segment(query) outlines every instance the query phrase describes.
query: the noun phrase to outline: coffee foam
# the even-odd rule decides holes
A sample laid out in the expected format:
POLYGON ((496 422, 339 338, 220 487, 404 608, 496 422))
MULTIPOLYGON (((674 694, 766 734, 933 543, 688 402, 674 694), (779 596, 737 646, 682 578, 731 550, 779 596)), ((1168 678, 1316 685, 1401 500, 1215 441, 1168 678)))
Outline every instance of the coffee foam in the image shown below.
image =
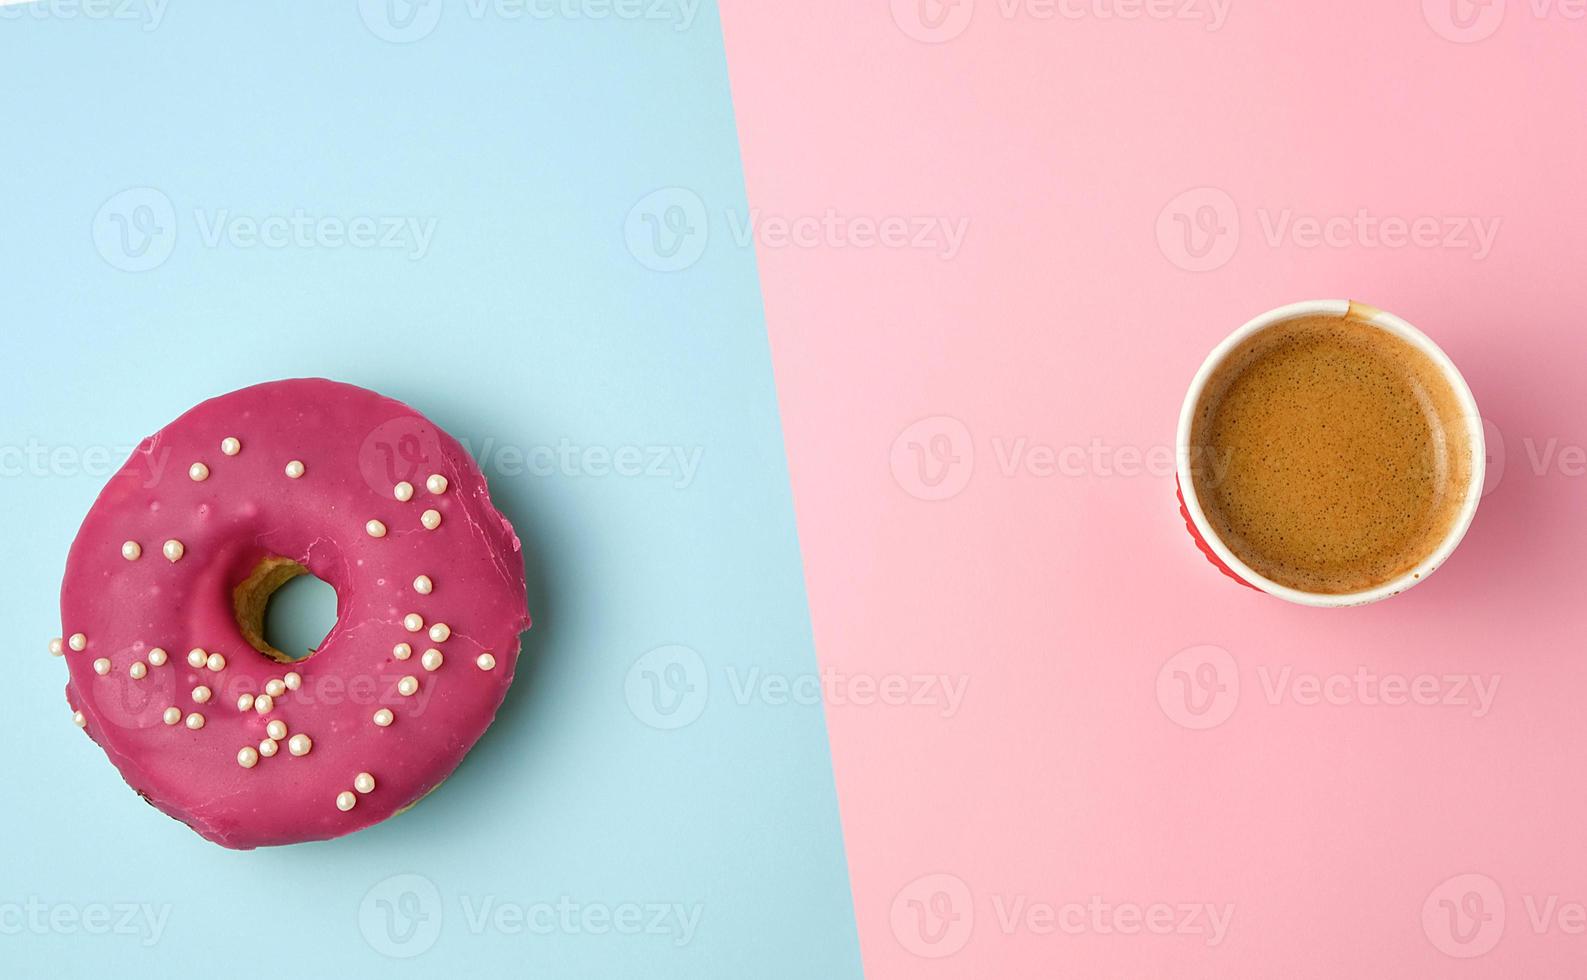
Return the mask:
POLYGON ((1381 327, 1351 317, 1307 316, 1274 325, 1245 340, 1214 370, 1202 393, 1191 428, 1191 473, 1197 498, 1216 535, 1253 571, 1281 585, 1316 594, 1346 594, 1372 589, 1417 569, 1449 534, 1464 505, 1475 464, 1473 440, 1459 395, 1429 354, 1381 327))

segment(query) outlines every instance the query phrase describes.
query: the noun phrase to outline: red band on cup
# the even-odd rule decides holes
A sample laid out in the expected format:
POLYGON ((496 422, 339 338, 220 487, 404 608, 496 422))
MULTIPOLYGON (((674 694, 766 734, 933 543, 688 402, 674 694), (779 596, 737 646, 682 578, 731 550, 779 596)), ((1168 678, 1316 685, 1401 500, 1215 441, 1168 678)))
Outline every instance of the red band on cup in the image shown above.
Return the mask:
POLYGON ((1176 475, 1176 493, 1179 503, 1179 509, 1187 529, 1198 547, 1205 557, 1225 575, 1240 584, 1257 591, 1263 591, 1238 575, 1217 556, 1207 543, 1197 528, 1188 511, 1182 489, 1176 475))

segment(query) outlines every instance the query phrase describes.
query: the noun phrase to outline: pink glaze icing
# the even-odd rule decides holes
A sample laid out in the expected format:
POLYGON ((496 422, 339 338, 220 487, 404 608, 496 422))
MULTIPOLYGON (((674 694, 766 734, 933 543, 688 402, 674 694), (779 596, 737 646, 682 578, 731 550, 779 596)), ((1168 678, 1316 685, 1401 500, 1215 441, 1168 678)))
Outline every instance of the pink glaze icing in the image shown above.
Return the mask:
POLYGON ((370 826, 413 804, 446 778, 492 722, 514 675, 522 631, 530 627, 520 544, 509 523, 491 504, 483 474, 458 442, 410 407, 361 388, 317 378, 261 384, 205 401, 142 443, 96 499, 71 548, 62 589, 63 636, 86 635, 85 650, 64 652, 70 670, 67 701, 128 783, 152 804, 221 846, 247 848, 332 838, 370 826), (254 649, 243 636, 233 608, 232 590, 271 555, 294 559, 337 590, 338 622, 316 653, 285 665, 254 649), (275 698, 270 713, 238 709, 241 694, 258 695, 294 670, 302 685, 275 698), (261 746, 274 719, 288 727, 277 753, 245 769, 238 751, 261 746), (189 666, 193 648, 224 655, 223 670, 189 666), (289 738, 307 734, 313 747, 302 757, 289 752, 289 738), (161 551, 169 539, 182 542, 183 556, 173 563, 161 551), (445 659, 433 672, 420 662, 431 647, 445 659), (413 484, 412 500, 398 501, 393 489, 401 480, 413 484), (420 516, 433 508, 443 519, 435 530, 425 529, 420 516), (411 612, 424 618, 424 631, 410 633, 403 620, 411 612), (208 466, 208 478, 196 482, 188 472, 195 462, 208 466), (214 692, 206 703, 196 703, 191 692, 202 684, 214 692), (431 474, 446 478, 444 493, 426 489, 431 474), (288 478, 285 467, 295 459, 304 464, 301 478, 288 478), (436 622, 451 628, 444 641, 428 635, 436 622), (142 546, 135 561, 122 555, 127 540, 142 546), (398 691, 404 677, 418 679, 415 695, 398 691), (372 791, 354 787, 361 772, 374 777, 372 791), (429 595, 414 591, 421 574, 434 583, 429 595), (394 714, 388 728, 372 720, 381 708, 394 714), (236 456, 221 451, 228 436, 241 442, 236 456), (174 705, 184 720, 171 726, 162 717, 174 705), (167 652, 163 667, 148 662, 156 647, 167 652), (383 538, 365 530, 371 519, 384 523, 383 538), (405 661, 393 652, 400 642, 413 648, 405 661), (337 806, 342 793, 353 793, 351 810, 337 806), (194 712, 205 720, 195 731, 185 721, 194 712), (495 658, 489 671, 477 663, 486 652, 495 658))

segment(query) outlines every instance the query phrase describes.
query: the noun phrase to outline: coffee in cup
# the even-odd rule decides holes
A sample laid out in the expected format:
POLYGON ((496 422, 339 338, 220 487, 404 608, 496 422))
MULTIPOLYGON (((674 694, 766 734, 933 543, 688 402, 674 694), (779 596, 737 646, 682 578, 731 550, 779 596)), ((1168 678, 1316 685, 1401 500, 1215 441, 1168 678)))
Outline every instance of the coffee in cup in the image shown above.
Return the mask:
POLYGON ((1221 344, 1198 373, 1182 413, 1180 429, 1180 489, 1192 532, 1202 539, 1212 559, 1245 583, 1291 600, 1317 605, 1346 605, 1374 601, 1403 590, 1428 575, 1459 542, 1480 498, 1483 463, 1482 425, 1469 390, 1451 361, 1423 334, 1389 314, 1360 304, 1334 301, 1288 306, 1252 321, 1221 344))

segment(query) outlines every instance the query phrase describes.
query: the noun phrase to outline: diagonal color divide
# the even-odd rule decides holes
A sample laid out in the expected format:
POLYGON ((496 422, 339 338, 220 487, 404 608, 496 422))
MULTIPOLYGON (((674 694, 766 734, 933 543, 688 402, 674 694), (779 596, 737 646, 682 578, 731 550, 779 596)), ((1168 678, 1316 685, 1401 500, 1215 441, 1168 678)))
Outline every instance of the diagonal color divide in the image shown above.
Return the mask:
POLYGON ((1578 710, 1587 682, 1580 658, 1583 512, 1587 426, 1579 320, 1587 286, 1559 270, 1579 256, 1587 140, 1578 124, 1583 20, 1569 5, 1422 0, 1298 9, 1209 0, 872 0, 862 3, 724 4, 724 28, 821 669, 874 684, 935 676, 963 684, 964 697, 827 705, 866 974, 874 980, 975 976, 1429 976, 1470 957, 1498 976, 1568 972, 1579 957, 1587 875, 1554 855, 1575 852, 1583 790, 1578 710), (1181 397, 1207 350, 1250 316, 1287 301, 1346 294, 1403 314, 1432 333, 1465 371, 1489 420, 1490 488, 1470 536, 1434 582, 1379 607, 1326 616, 1288 607, 1227 582, 1193 548, 1175 507, 1173 437, 1181 397))

